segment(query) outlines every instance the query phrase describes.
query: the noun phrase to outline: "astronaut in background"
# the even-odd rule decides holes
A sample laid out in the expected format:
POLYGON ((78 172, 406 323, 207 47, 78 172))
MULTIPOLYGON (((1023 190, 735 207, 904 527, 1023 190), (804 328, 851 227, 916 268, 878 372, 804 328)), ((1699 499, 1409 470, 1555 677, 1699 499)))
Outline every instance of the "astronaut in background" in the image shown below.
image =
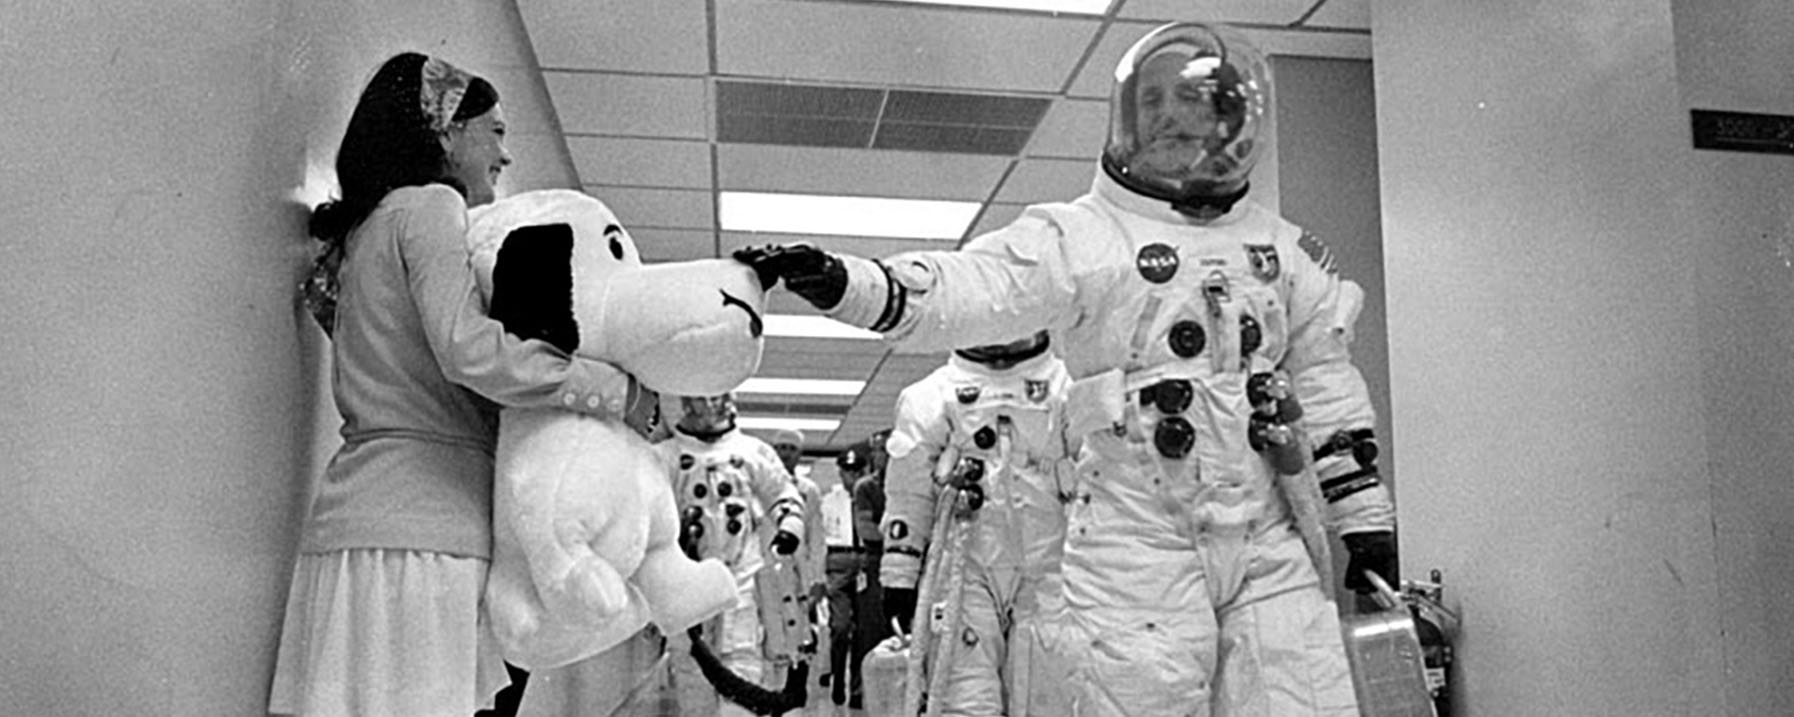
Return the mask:
MULTIPOLYGON (((806 618, 810 644, 800 648, 809 659, 817 655, 827 656, 827 631, 823 616, 827 587, 826 564, 827 528, 822 515, 823 496, 818 485, 806 476, 800 475, 798 470, 804 443, 804 434, 794 429, 781 429, 771 433, 768 442, 795 483, 803 501, 805 533, 794 562, 789 565, 796 570, 796 581, 800 589, 797 598, 800 610, 806 618)), ((785 563, 776 563, 775 567, 784 567, 785 563)), ((827 671, 825 667, 811 674, 827 671)))
POLYGON ((933 646, 934 669, 945 670, 944 694, 928 696, 942 705, 941 715, 973 717, 1058 717, 1069 712, 1063 689, 1067 674, 1062 659, 1052 654, 1046 622, 1063 610, 1059 566, 1065 532, 1064 502, 1069 496, 1063 409, 1069 379, 1062 362, 1053 354, 1045 331, 1010 343, 954 351, 946 365, 903 390, 897 403, 886 486, 885 554, 881 570, 885 609, 909 631, 918 608, 928 614, 932 605, 917 605, 920 570, 947 571, 949 565, 922 564, 930 549, 938 502, 953 491, 969 491, 975 508, 964 544, 960 585, 940 583, 933 604, 958 604, 961 628, 933 646))
MULTIPOLYGON (((727 395, 680 398, 682 413, 675 425, 673 436, 655 445, 667 464, 680 510, 685 543, 697 558, 719 558, 736 574, 741 604, 704 625, 701 637, 722 664, 742 680, 774 691, 782 688, 786 669, 800 660, 800 648, 809 641, 807 618, 796 598, 806 590, 798 583, 797 557, 805 533, 804 504, 798 487, 770 445, 737 429, 734 399, 727 395)), ((717 686, 705 679, 689 654, 688 636, 671 636, 674 689, 683 715, 748 715, 751 711, 718 697, 717 686)))
POLYGON ((1121 58, 1110 103, 1110 130, 1091 191, 1067 203, 1034 205, 1006 227, 972 239, 962 250, 908 252, 878 262, 798 244, 737 251, 769 287, 777 281, 835 319, 874 330, 905 351, 933 351, 1011 341, 1022 332, 1045 329, 1074 380, 1067 397, 1069 436, 1082 441, 1062 567, 1073 707, 1075 715, 1356 715, 1356 703, 1330 583, 1324 527, 1338 532, 1351 554, 1345 587, 1368 591, 1367 570, 1397 585, 1393 505, 1376 467, 1375 411, 1348 348, 1364 292, 1338 275, 1331 255, 1316 237, 1246 198, 1249 174, 1269 138, 1261 135, 1272 98, 1267 60, 1237 29, 1176 22, 1150 31, 1121 58))

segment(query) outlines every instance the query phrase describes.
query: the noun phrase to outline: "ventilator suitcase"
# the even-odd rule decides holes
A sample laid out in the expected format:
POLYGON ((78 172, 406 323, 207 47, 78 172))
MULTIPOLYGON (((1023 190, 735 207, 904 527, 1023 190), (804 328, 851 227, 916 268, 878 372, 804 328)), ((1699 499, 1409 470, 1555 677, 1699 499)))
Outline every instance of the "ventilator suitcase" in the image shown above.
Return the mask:
POLYGON ((1413 617, 1407 602, 1375 574, 1369 574, 1378 589, 1377 599, 1384 609, 1366 614, 1348 616, 1342 620, 1344 639, 1361 717, 1436 717, 1425 674, 1424 657, 1413 617))
POLYGON ((903 706, 910 647, 900 634, 882 641, 862 659, 862 674, 865 717, 903 717, 903 706))

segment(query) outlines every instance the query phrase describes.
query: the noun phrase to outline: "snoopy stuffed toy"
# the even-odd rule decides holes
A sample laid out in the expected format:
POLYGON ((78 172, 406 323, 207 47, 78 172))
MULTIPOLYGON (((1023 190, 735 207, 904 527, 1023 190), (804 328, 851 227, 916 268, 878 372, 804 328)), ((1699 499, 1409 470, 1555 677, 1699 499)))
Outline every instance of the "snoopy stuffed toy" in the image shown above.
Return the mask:
MULTIPOLYGON (((500 415, 493 508, 494 543, 485 600, 488 617, 508 661, 528 669, 550 669, 585 659, 623 641, 651 622, 667 633, 682 631, 738 604, 736 582, 729 569, 716 559, 694 562, 678 547, 679 521, 669 475, 649 442, 625 425, 622 416, 599 418, 557 408, 505 408, 500 415)), ((708 395, 729 391, 754 373, 760 361, 765 294, 751 269, 730 260, 706 260, 644 266, 629 234, 603 202, 575 190, 541 190, 518 194, 471 212, 468 238, 473 268, 491 315, 517 336, 544 340, 571 354, 610 362, 653 391, 679 395, 708 395)))

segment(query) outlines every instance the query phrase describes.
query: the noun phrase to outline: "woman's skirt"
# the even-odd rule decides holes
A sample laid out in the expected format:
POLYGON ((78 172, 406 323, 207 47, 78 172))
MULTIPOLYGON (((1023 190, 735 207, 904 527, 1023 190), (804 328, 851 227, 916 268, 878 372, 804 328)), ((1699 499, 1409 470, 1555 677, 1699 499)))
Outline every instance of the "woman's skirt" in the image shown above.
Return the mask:
POLYGON ((493 696, 510 682, 497 644, 487 625, 481 604, 489 562, 483 559, 409 550, 358 549, 320 554, 302 554, 295 565, 269 701, 270 713, 313 716, 403 715, 465 717, 493 706, 493 696))

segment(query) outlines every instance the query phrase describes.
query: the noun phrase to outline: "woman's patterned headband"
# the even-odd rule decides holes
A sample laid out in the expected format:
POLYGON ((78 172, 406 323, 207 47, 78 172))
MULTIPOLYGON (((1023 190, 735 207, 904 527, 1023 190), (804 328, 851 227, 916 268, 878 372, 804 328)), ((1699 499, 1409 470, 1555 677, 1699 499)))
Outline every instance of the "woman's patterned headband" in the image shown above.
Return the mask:
POLYGON ((430 119, 430 128, 437 132, 445 131, 452 122, 471 79, 471 75, 447 62, 431 56, 422 67, 420 98, 423 111, 430 119))

